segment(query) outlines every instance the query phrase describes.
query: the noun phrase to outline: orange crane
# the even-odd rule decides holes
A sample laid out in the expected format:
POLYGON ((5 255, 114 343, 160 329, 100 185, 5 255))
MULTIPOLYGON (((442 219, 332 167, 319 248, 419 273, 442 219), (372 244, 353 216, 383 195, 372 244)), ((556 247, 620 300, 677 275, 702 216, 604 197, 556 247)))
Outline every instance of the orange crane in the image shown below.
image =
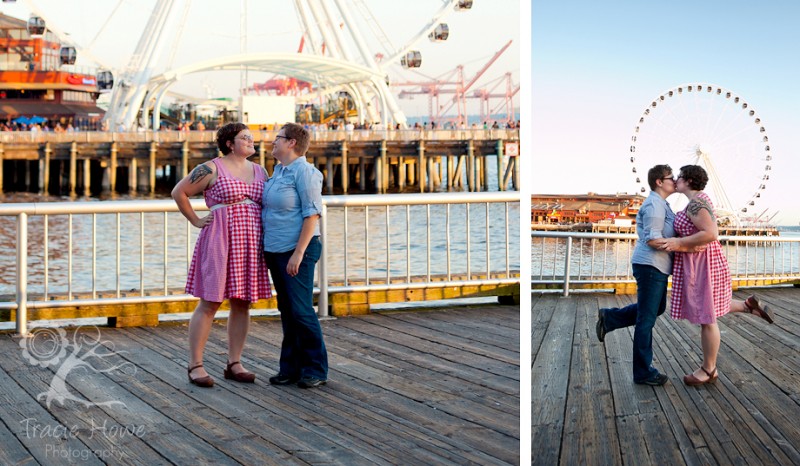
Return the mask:
MULTIPOLYGON (((466 123, 467 112, 466 107, 466 98, 471 97, 467 93, 472 87, 507 49, 512 44, 511 39, 466 83, 463 73, 463 65, 460 65, 443 80, 438 80, 423 82, 410 82, 391 83, 396 87, 417 87, 417 90, 402 90, 398 97, 403 98, 415 95, 428 95, 429 101, 429 117, 431 122, 441 125, 446 120, 454 120, 458 123, 466 123), (452 99, 443 105, 439 105, 439 97, 444 94, 453 94, 452 99), (457 104, 457 115, 455 119, 444 116, 457 104), (458 75, 454 82, 449 80, 454 74, 458 75), (442 88, 445 86, 455 86, 450 89, 442 88)), ((509 89, 501 96, 510 101, 519 89, 518 85, 516 91, 509 89)), ((513 104, 509 106, 513 113, 513 104)), ((492 98, 497 96, 489 94, 492 98)))

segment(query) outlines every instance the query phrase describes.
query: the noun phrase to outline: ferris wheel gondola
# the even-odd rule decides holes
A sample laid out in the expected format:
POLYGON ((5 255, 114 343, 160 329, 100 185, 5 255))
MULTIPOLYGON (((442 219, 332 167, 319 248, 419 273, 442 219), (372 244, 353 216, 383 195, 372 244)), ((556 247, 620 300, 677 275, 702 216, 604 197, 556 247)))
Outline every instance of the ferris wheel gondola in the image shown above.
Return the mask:
POLYGON ((74 65, 77 57, 77 53, 75 47, 69 46, 65 46, 60 48, 60 63, 63 65, 74 65))
POLYGON ((449 36, 449 28, 448 24, 444 23, 440 23, 435 30, 430 33, 428 37, 433 42, 439 42, 447 40, 449 36))
POLYGON ((27 22, 27 27, 28 33, 32 36, 41 36, 45 34, 46 28, 46 24, 45 20, 41 17, 37 16, 31 16, 27 22))
MULTIPOLYGON (((715 85, 702 83, 681 85, 661 93, 647 105, 636 125, 631 140, 629 161, 633 166, 633 173, 646 173, 649 168, 657 164, 670 164, 676 172, 682 165, 693 164, 704 166, 709 175, 709 183, 705 190, 712 197, 719 223, 739 225, 749 216, 748 212, 757 202, 766 186, 772 166, 772 155, 768 136, 762 120, 750 104, 734 92, 715 85)), ((687 202, 684 196, 676 194, 668 198, 674 209, 681 209, 687 202)), ((637 192, 647 192, 647 179, 635 174, 637 192)))

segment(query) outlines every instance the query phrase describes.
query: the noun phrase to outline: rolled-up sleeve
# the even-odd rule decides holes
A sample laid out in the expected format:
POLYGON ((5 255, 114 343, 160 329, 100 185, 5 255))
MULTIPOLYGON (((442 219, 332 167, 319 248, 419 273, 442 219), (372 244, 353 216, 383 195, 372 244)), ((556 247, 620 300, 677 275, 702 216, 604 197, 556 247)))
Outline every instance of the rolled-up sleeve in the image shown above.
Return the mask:
POLYGON ((321 172, 309 164, 305 169, 298 171, 295 182, 301 205, 301 213, 303 218, 307 218, 314 215, 321 215, 322 211, 322 198, 321 194, 323 177, 321 172))
POLYGON ((645 242, 656 239, 664 238, 664 231, 667 212, 665 205, 651 204, 643 216, 642 222, 644 233, 643 238, 645 242))

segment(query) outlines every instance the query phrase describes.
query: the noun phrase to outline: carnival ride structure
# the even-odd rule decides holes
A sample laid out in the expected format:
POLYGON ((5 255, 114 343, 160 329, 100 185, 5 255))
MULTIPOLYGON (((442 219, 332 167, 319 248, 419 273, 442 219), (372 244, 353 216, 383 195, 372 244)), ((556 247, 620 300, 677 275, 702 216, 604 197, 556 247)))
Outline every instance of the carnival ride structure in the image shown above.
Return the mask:
MULTIPOLYGON (((738 227, 763 222, 766 211, 757 216, 752 213, 767 186, 772 169, 773 154, 764 121, 751 104, 735 92, 713 84, 703 83, 690 83, 677 86, 662 92, 647 105, 636 124, 631 139, 628 157, 637 192, 647 192, 647 170, 657 164, 670 164, 676 173, 684 165, 699 165, 705 167, 710 180, 705 190, 712 198, 719 224, 738 227)), ((675 211, 682 209, 688 202, 684 195, 675 194, 667 198, 675 211)))
MULTIPOLYGON (((422 56, 417 44, 426 38, 433 42, 446 42, 454 31, 444 20, 452 13, 470 11, 474 0, 439 0, 440 6, 423 26, 400 46, 395 47, 371 12, 364 0, 293 0, 307 51, 303 53, 247 53, 247 0, 240 0, 240 53, 175 67, 176 44, 184 31, 192 0, 157 0, 154 5, 134 51, 125 67, 114 69, 93 56, 93 61, 102 67, 103 88, 111 88, 109 107, 105 117, 108 126, 115 129, 158 128, 160 109, 165 95, 176 82, 189 74, 216 70, 239 70, 241 74, 241 91, 248 89, 247 72, 270 72, 284 77, 312 83, 314 97, 321 100, 324 95, 338 100, 344 92, 356 110, 358 121, 405 127, 407 120, 389 87, 389 67, 399 64, 406 69, 416 69, 422 65, 422 56), (171 51, 166 70, 157 72, 157 65, 166 51, 171 51)), ((66 38, 33 0, 22 0, 38 19, 48 19, 48 29, 66 38)), ((91 48, 107 25, 107 21, 88 46, 72 45, 72 61, 76 53, 84 57, 92 56, 91 48)), ((463 101, 467 89, 461 89, 451 106, 463 101)), ((110 15, 115 15, 125 0, 120 0, 110 15)))

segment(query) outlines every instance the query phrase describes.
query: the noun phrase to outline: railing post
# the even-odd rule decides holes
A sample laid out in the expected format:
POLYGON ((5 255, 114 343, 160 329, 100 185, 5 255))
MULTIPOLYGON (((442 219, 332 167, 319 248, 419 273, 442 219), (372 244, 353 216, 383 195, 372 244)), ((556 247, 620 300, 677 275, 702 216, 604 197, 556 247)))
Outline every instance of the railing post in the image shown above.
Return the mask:
POLYGON ((564 273, 564 287, 563 296, 566 297, 569 295, 569 289, 570 267, 571 258, 572 240, 572 236, 567 237, 566 246, 565 260, 564 273))
POLYGON ((328 316, 328 284, 327 261, 327 206, 323 202, 321 215, 320 228, 321 243, 322 245, 321 256, 319 264, 319 284, 320 292, 318 298, 318 316, 328 316))
POLYGON ((16 330, 19 335, 24 337, 27 336, 27 284, 28 280, 27 265, 27 250, 28 246, 27 229, 27 213, 20 213, 18 217, 17 240, 17 285, 16 296, 17 300, 16 321, 16 330))

